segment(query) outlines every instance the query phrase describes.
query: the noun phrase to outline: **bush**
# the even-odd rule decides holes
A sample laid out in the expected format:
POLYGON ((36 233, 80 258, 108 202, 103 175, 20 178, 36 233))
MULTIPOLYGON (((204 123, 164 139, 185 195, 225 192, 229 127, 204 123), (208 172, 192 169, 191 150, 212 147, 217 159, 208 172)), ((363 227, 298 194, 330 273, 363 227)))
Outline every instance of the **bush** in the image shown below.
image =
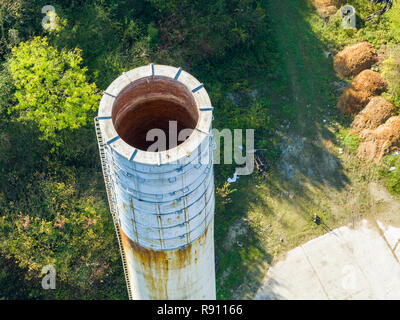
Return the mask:
POLYGON ((2 209, 2 214, 0 218, 0 253, 15 260, 19 266, 26 270, 25 279, 38 283, 39 290, 42 267, 48 264, 54 264, 57 274, 57 289, 61 286, 64 290, 55 290, 49 293, 55 298, 69 299, 79 296, 103 297, 99 291, 101 282, 108 280, 109 273, 113 271, 113 266, 120 266, 118 249, 115 242, 115 237, 111 220, 102 200, 80 193, 77 187, 74 171, 65 170, 65 177, 61 181, 55 177, 37 172, 35 175, 36 181, 27 184, 24 194, 16 201, 9 201, 0 195, 0 202, 2 209), (96 283, 97 289, 94 289, 96 283))
POLYGON ((99 92, 95 84, 88 84, 86 74, 87 69, 81 67, 82 58, 78 49, 70 51, 60 51, 49 45, 46 38, 35 37, 32 41, 20 43, 17 47, 13 48, 11 57, 9 61, 9 70, 11 74, 16 88, 15 97, 17 104, 10 109, 10 113, 15 110, 18 114, 18 121, 31 121, 37 124, 43 139, 58 143, 57 132, 66 129, 76 129, 86 124, 89 112, 96 110, 100 97, 99 92))
POLYGON ((388 18, 385 14, 376 19, 368 20, 367 17, 376 12, 381 8, 381 4, 375 4, 369 1, 363 0, 354 0, 348 3, 355 7, 357 15, 357 29, 344 29, 341 25, 342 17, 339 10, 335 15, 330 17, 329 22, 325 23, 316 13, 309 18, 310 25, 314 32, 317 34, 318 38, 325 42, 329 46, 336 50, 341 50, 344 46, 354 44, 363 41, 367 41, 373 44, 376 49, 386 44, 391 37, 389 34, 388 18))
POLYGON ((385 157, 382 162, 379 168, 379 175, 383 180, 386 186, 392 193, 400 195, 400 157, 397 152, 397 154, 391 154, 385 157))
POLYGON ((14 96, 15 88, 13 82, 13 80, 11 76, 6 68, 2 68, 0 72, 0 123, 8 120, 7 114, 10 107, 13 105, 14 101, 14 96))
POLYGON ((400 42, 400 2, 398 1, 394 1, 392 8, 388 11, 387 15, 390 22, 389 27, 390 25, 390 31, 394 39, 398 42, 400 42))
POLYGON ((395 105, 400 109, 400 45, 390 47, 388 51, 388 57, 383 63, 382 69, 382 73, 383 77, 387 80, 389 88, 390 98, 395 105))
POLYGON ((190 64, 195 62, 213 57, 227 57, 231 50, 240 46, 241 50, 246 50, 254 43, 254 39, 262 32, 262 24, 265 13, 257 1, 251 0, 236 0, 232 1, 216 0, 205 0, 201 1, 183 0, 164 1, 158 0, 147 0, 162 14, 168 18, 159 20, 160 37, 163 41, 165 46, 170 48, 179 45, 179 53, 183 60, 190 64))
POLYGON ((339 138, 342 142, 350 151, 355 152, 356 152, 361 141, 361 138, 360 138, 356 135, 352 133, 349 132, 351 131, 347 128, 343 129, 340 129, 337 134, 339 138))
POLYGON ((226 206, 232 202, 231 195, 233 193, 238 190, 236 189, 230 189, 230 183, 226 182, 220 187, 216 187, 216 203, 217 209, 216 209, 218 213, 224 213, 226 209, 226 206))

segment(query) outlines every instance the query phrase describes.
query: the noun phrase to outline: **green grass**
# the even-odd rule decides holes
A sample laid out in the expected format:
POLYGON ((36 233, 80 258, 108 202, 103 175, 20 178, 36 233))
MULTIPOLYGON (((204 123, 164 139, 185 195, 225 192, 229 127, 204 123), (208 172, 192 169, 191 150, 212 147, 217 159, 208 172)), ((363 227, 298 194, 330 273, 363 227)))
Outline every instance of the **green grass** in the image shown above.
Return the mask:
POLYGON ((348 128, 344 128, 342 127, 337 131, 336 135, 342 143, 343 145, 347 147, 349 151, 354 152, 356 152, 360 143, 363 140, 356 135, 351 133, 350 133, 348 128))
MULTIPOLYGON (((52 44, 69 48, 80 47, 91 78, 103 90, 122 72, 149 62, 180 65, 204 83, 215 108, 213 127, 220 128, 254 128, 256 132, 256 148, 268 149, 263 153, 272 167, 266 178, 258 174, 242 177, 229 189, 237 189, 233 193, 225 192, 224 203, 219 197, 215 219, 215 235, 217 294, 218 299, 252 298, 259 287, 268 268, 289 250, 328 231, 325 227, 313 224, 312 217, 316 212, 331 229, 371 215, 371 196, 369 184, 383 178, 396 191, 398 170, 388 173, 390 166, 400 167, 399 159, 391 157, 386 158, 382 167, 359 160, 354 153, 360 140, 347 132, 351 119, 338 114, 335 107, 337 98, 333 83, 339 80, 333 71, 332 58, 325 54, 329 50, 334 52, 347 44, 362 40, 369 40, 379 47, 388 39, 386 22, 383 18, 379 23, 365 23, 357 32, 340 30, 337 16, 326 26, 307 0, 288 0, 284 1, 262 0, 256 9, 241 8, 242 12, 251 12, 238 16, 247 29, 236 28, 229 44, 223 36, 213 33, 207 26, 213 22, 215 11, 229 9, 230 2, 209 1, 212 11, 199 2, 200 10, 189 11, 183 20, 164 14, 161 1, 137 2, 134 9, 129 1, 110 1, 107 5, 85 4, 82 8, 59 6, 56 11, 69 22, 62 32, 51 37, 52 44), (193 13, 202 17, 198 24, 191 20, 193 13), (153 11, 153 3, 158 3, 160 11, 153 11), (220 41, 225 41, 223 48, 217 48, 220 41)), ((93 127, 89 125, 71 136, 62 155, 49 155, 45 143, 36 141, 35 130, 13 124, 0 127, 9 131, 0 136, 2 182, 15 188, 12 195, 0 189, 0 204, 3 209, 15 202, 19 211, 25 208, 39 191, 27 193, 25 179, 35 184, 35 173, 44 179, 49 176, 64 180, 64 173, 75 180, 78 194, 87 197, 94 196, 104 212, 108 212, 93 127), (15 196, 19 194, 29 195, 19 203, 15 196)), ((81 298, 125 299, 126 295, 121 265, 116 254, 109 258, 108 276, 100 276, 87 291, 71 286, 63 287, 65 295, 81 298)), ((221 188, 234 171, 235 166, 221 165, 215 167, 216 186, 221 188)), ((374 9, 368 0, 350 1, 358 6, 361 19, 374 9)), ((22 281, 25 270, 19 269, 12 261, 0 259, 0 264, 19 271, 15 281, 22 281)), ((14 297, 24 296, 30 289, 24 287, 14 297)), ((30 290, 30 298, 43 298, 38 292, 30 290)), ((118 253, 117 244, 114 240, 114 246, 105 250, 118 253)), ((111 226, 111 216, 102 218, 106 225, 111 226)), ((107 237, 107 242, 116 238, 112 231, 107 237)), ((178 6, 180 2, 171 0, 172 5, 178 6)), ((0 274, 0 282, 4 283, 4 274, 0 274)))
POLYGON ((381 162, 379 169, 379 174, 390 191, 395 194, 400 194, 400 157, 399 153, 392 153, 384 158, 381 162))
POLYGON ((372 20, 368 20, 367 17, 372 13, 378 11, 381 6, 380 4, 375 4, 369 1, 361 0, 352 0, 347 3, 355 7, 357 15, 357 29, 343 29, 341 26, 341 16, 340 11, 330 18, 329 22, 325 23, 321 18, 316 15, 311 15, 306 18, 309 22, 313 30, 318 37, 322 41, 331 49, 338 50, 342 49, 344 46, 357 43, 361 41, 370 41, 376 48, 380 48, 383 44, 384 46, 388 40, 392 40, 389 30, 389 24, 385 16, 372 20))
MULTIPOLYGON (((272 89, 264 91, 275 110, 284 105, 290 115, 291 129, 280 134, 285 142, 280 149, 292 151, 283 153, 265 180, 257 175, 241 177, 235 187, 238 191, 232 194, 232 203, 227 206, 222 217, 216 216, 216 238, 218 262, 217 283, 219 298, 252 298, 259 286, 268 267, 289 250, 336 227, 355 222, 362 218, 367 218, 378 213, 372 211, 372 196, 369 184, 379 180, 379 166, 357 159, 356 152, 361 139, 349 133, 350 118, 338 114, 335 108, 337 98, 334 92, 333 82, 339 80, 333 70, 331 57, 327 58, 325 54, 327 50, 337 50, 350 43, 363 40, 370 40, 376 45, 382 45, 387 38, 382 37, 386 32, 385 22, 367 25, 355 33, 338 30, 336 16, 327 27, 313 10, 309 1, 298 0, 289 2, 267 1, 266 12, 280 12, 279 16, 270 19, 277 51, 277 73, 283 77, 276 77, 274 86, 284 88, 278 93, 272 89), (246 232, 237 236, 230 246, 224 245, 239 225, 246 232), (311 219, 316 212, 328 228, 315 225, 311 219), (289 164, 293 169, 293 176, 289 178, 285 171, 289 164), (241 248, 236 241, 243 243, 241 248)), ((374 8, 366 1, 356 1, 361 5, 360 16, 365 17, 374 8)), ((397 170, 392 173, 392 181, 396 181, 397 170)))

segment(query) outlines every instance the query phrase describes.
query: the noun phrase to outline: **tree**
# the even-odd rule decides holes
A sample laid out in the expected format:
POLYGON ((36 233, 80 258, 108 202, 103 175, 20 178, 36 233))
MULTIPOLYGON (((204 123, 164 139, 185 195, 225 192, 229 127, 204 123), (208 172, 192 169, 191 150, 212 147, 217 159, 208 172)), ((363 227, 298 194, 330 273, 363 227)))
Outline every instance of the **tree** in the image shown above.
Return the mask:
POLYGON ((57 133, 65 129, 76 129, 86 124, 89 112, 97 109, 100 96, 99 91, 94 83, 88 83, 86 73, 87 69, 81 67, 82 57, 79 49, 69 51, 56 49, 48 44, 46 37, 35 37, 32 41, 22 42, 17 46, 13 48, 8 67, 13 79, 16 90, 14 95, 17 103, 8 112, 16 111, 18 115, 17 121, 34 121, 42 133, 42 138, 59 144, 57 133))
POLYGON ((20 0, 16 1, 12 0, 4 0, 0 2, 0 56, 4 53, 8 44, 8 36, 7 32, 12 24, 16 24, 17 19, 21 17, 21 9, 24 2, 20 0))
POLYGON ((169 48, 179 45, 179 54, 183 57, 184 61, 193 62, 201 61, 212 58, 226 58, 236 48, 241 48, 238 50, 249 49, 255 42, 255 40, 262 30, 265 13, 261 6, 255 0, 234 0, 230 1, 216 0, 204 0, 200 1, 184 0, 173 0, 169 1, 159 0, 147 0, 160 12, 161 18, 158 25, 162 42, 162 47, 169 48))
POLYGON ((394 38, 397 42, 400 42, 400 2, 396 0, 393 4, 392 8, 387 13, 390 23, 390 27, 391 33, 394 38))
POLYGON ((388 83, 390 93, 392 102, 398 107, 400 107, 400 49, 400 45, 388 45, 387 54, 388 58, 383 61, 382 66, 382 74, 388 83))
MULTIPOLYGON (((31 294, 35 297, 39 297, 45 293, 40 286, 40 281, 43 276, 40 272, 44 266, 51 264, 55 267, 57 274, 57 290, 49 290, 46 294, 50 298, 70 299, 76 297, 95 297, 104 298, 111 273, 123 270, 119 260, 119 253, 114 234, 113 226, 104 202, 104 195, 96 197, 79 193, 76 178, 71 170, 65 169, 65 175, 62 179, 36 172, 36 182, 28 185, 23 196, 17 202, 7 201, 0 191, 0 254, 16 262, 20 268, 26 270, 25 279, 38 285, 31 288, 31 294)), ((120 291, 124 292, 123 277, 121 273, 118 279, 120 291)))
POLYGON ((39 14, 43 5, 43 1, 37 0, 0 0, 0 59, 3 60, 4 56, 8 54, 11 48, 18 43, 20 39, 24 40, 32 37, 33 34, 38 34, 42 29, 41 22, 43 15, 39 14))

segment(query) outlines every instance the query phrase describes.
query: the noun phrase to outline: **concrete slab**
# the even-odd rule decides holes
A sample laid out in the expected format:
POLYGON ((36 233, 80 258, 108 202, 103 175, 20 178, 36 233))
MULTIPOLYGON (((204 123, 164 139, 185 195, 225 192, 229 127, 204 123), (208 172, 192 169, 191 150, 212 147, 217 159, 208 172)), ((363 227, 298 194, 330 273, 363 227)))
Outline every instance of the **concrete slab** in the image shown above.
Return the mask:
POLYGON ((357 229, 342 227, 310 241, 290 251, 285 258, 274 265, 269 270, 263 284, 255 296, 255 300, 272 299, 330 299, 334 300, 351 299, 400 299, 400 265, 398 257, 400 249, 396 239, 400 234, 400 228, 386 227, 379 223, 368 223, 365 219, 357 229))
POLYGON ((269 278, 266 285, 262 287, 259 297, 270 300, 291 299, 296 299, 296 296, 302 294, 307 299, 324 299, 322 297, 327 298, 323 288, 317 276, 315 276, 315 271, 308 261, 303 249, 298 247, 289 252, 285 260, 277 263, 276 268, 271 269, 269 278), (290 279, 293 277, 293 272, 296 272, 296 280, 299 286, 293 287, 290 279))
POLYGON ((398 259, 400 260, 400 250, 399 252, 400 246, 400 228, 398 228, 391 226, 387 226, 382 223, 378 221, 378 224, 384 235, 387 240, 387 241, 390 246, 394 251, 398 259))
POLYGON ((364 220, 362 227, 356 230, 351 230, 347 228, 341 228, 340 232, 352 248, 353 254, 358 264, 366 276, 371 287, 370 292, 373 293, 374 299, 400 299, 400 265, 396 259, 386 239, 378 226, 369 226, 364 220), (397 288, 397 292, 392 291, 397 288))
POLYGON ((398 259, 400 259, 400 244, 398 244, 397 247, 395 247, 394 251, 398 259))

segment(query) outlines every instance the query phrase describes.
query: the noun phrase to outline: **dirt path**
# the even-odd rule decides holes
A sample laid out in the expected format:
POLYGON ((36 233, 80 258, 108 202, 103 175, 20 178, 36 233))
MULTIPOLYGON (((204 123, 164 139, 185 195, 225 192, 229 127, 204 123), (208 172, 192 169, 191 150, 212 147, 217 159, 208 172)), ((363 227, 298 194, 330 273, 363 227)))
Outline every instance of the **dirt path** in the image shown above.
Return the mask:
MULTIPOLYGON (((372 165, 360 163, 357 158, 342 145, 336 134, 339 118, 335 109, 336 99, 333 82, 339 81, 333 71, 332 58, 325 55, 326 48, 314 35, 306 19, 312 9, 305 0, 295 1, 268 1, 267 13, 274 16, 272 26, 278 41, 278 49, 281 54, 287 76, 288 97, 271 97, 277 106, 287 98, 296 110, 296 120, 291 124, 288 131, 282 130, 281 134, 284 141, 281 146, 282 155, 276 167, 264 183, 249 179, 246 186, 252 196, 246 216, 231 227, 229 243, 234 247, 237 241, 245 248, 252 249, 256 246, 258 251, 252 257, 244 256, 241 262, 250 270, 247 278, 232 294, 232 298, 253 298, 262 281, 263 276, 271 265, 283 258, 289 250, 345 224, 355 228, 364 218, 375 221, 378 217, 383 224, 400 225, 400 218, 397 210, 400 206, 399 200, 389 194, 377 181, 376 169, 372 165), (322 218, 325 224, 318 226, 311 219, 316 212, 322 218), (376 194, 384 195, 383 199, 376 201, 376 194), (257 238, 252 242, 247 242, 247 238, 257 238), (232 232, 241 229, 239 233, 232 232)), ((230 269, 223 274, 229 279, 230 269)))

